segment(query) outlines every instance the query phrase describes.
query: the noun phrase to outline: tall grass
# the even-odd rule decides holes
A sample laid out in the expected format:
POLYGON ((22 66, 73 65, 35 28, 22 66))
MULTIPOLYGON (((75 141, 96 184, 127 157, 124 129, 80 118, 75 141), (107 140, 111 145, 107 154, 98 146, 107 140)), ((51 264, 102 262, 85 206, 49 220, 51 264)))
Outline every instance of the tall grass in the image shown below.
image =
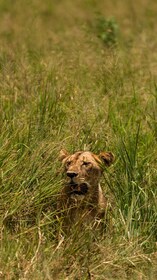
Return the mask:
POLYGON ((136 5, 130 1, 60 1, 16 1, 2 0, 0 6, 0 165, 0 278, 6 279, 156 279, 157 268, 156 261, 157 216, 156 161, 157 120, 156 51, 156 17, 157 7, 155 1, 136 1, 136 5), (89 228, 82 231, 75 231, 63 240, 58 240, 57 232, 61 222, 56 217, 56 199, 64 181, 58 157, 59 150, 64 147, 71 152, 81 149, 89 149, 97 153, 104 150, 111 150, 115 155, 115 163, 109 169, 105 170, 101 185, 111 205, 107 214, 109 222, 105 233, 96 232, 89 228), (101 19, 114 18, 119 34, 112 34, 116 47, 104 44, 100 35, 107 31, 93 28, 97 23, 99 13, 101 19))

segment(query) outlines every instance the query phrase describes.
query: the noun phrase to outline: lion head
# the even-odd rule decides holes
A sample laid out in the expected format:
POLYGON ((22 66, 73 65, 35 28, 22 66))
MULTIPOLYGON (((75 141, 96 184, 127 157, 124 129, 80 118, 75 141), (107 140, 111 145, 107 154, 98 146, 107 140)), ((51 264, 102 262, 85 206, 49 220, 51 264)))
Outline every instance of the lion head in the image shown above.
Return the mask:
POLYGON ((98 155, 95 154, 89 151, 80 151, 73 153, 75 154, 70 154, 65 150, 61 150, 60 153, 60 159, 62 162, 65 169, 65 171, 67 179, 67 189, 69 193, 69 195, 74 196, 85 196, 92 192, 97 190, 98 186, 103 170, 103 163, 107 166, 111 165, 114 160, 114 155, 110 152, 103 152, 98 155))

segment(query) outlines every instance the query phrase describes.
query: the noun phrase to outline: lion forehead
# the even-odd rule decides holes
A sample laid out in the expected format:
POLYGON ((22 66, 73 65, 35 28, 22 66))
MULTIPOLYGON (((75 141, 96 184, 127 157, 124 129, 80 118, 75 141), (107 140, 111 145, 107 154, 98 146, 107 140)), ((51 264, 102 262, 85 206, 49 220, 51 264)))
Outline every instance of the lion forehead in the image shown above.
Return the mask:
POLYGON ((101 161, 100 160, 98 157, 99 156, 97 156, 91 152, 87 151, 80 151, 78 152, 77 152, 69 157, 69 160, 75 162, 75 163, 77 162, 78 163, 83 161, 88 162, 94 163, 93 164, 98 166, 101 161))
POLYGON ((91 162, 95 161, 95 160, 92 153, 87 151, 86 151, 82 153, 81 154, 79 158, 80 159, 86 161, 90 161, 91 162))

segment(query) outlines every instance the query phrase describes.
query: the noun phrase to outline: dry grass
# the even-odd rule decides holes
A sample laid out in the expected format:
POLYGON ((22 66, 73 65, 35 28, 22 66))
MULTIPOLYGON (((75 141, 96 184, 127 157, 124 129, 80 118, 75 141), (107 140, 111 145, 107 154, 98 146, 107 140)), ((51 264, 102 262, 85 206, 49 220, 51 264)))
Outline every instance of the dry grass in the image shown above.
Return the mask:
POLYGON ((0 277, 7 280, 12 279, 120 279, 155 280, 157 276, 156 236, 157 206, 156 178, 157 104, 157 58, 156 54, 157 40, 156 35, 157 31, 156 20, 157 5, 155 1, 139 0, 134 3, 130 1, 92 1, 49 1, 32 0, 20 1, 2 0, 0 4, 0 145, 0 247, 0 277), (79 149, 89 149, 95 152, 107 149, 113 151, 117 160, 105 175, 102 184, 107 195, 113 202, 113 211, 109 214, 112 225, 104 236, 98 237, 96 233, 89 229, 79 233, 75 232, 63 242, 58 243, 55 232, 60 225, 56 218, 56 197, 62 185, 62 176, 57 158, 59 150, 64 147, 72 152, 79 149), (116 47, 108 47, 104 45, 95 27, 97 19, 101 16, 105 18, 114 17, 119 27, 116 47))

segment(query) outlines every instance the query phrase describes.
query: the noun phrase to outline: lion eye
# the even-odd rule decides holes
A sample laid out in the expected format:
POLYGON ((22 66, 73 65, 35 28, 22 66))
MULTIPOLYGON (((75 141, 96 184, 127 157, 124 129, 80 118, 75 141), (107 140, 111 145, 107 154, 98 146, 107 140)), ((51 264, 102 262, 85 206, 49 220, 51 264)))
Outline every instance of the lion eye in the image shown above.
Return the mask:
POLYGON ((84 166, 88 166, 92 164, 89 162, 85 162, 84 160, 83 164, 84 166))
POLYGON ((66 167, 69 167, 72 161, 67 161, 66 163, 66 167))

